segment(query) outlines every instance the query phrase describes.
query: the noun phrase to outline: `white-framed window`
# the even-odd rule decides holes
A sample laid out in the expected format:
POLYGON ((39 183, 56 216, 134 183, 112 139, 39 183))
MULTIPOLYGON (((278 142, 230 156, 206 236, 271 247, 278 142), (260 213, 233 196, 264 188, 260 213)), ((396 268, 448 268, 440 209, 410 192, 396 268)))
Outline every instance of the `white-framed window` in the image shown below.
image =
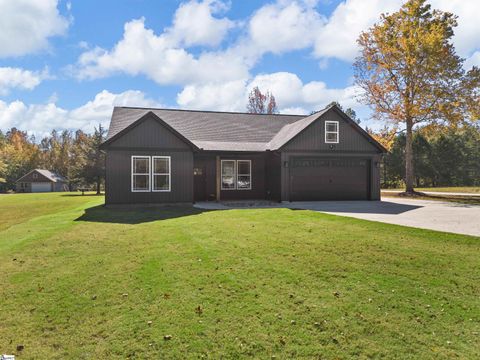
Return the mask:
POLYGON ((152 192, 169 192, 171 189, 171 156, 152 156, 152 192))
POLYGON ((33 179, 37 179, 38 178, 38 174, 37 173, 33 173, 32 176, 33 179))
POLYGON ((337 121, 325 121, 325 143, 339 143, 339 122, 337 121))
POLYGON ((131 192, 150 192, 150 156, 131 156, 131 192))
POLYGON ((221 160, 221 190, 252 190, 252 181, 251 168, 252 170, 251 160, 221 160))
POLYGON ((237 189, 240 190, 251 190, 251 160, 237 160, 237 189))
POLYGON ((236 161, 234 160, 221 160, 221 189, 224 190, 235 190, 236 188, 236 161))

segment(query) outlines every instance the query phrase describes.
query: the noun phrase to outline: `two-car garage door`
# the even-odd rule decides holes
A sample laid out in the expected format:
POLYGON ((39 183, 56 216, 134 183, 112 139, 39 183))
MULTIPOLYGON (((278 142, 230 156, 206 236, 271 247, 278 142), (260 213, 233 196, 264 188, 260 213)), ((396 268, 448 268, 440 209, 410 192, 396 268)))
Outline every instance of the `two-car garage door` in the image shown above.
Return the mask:
POLYGON ((31 182, 32 192, 36 193, 41 192, 50 192, 52 191, 52 187, 51 183, 47 182, 31 182))
POLYGON ((327 200, 369 200, 369 160, 352 158, 329 158, 307 157, 293 157, 289 164, 290 184, 290 201, 327 200))

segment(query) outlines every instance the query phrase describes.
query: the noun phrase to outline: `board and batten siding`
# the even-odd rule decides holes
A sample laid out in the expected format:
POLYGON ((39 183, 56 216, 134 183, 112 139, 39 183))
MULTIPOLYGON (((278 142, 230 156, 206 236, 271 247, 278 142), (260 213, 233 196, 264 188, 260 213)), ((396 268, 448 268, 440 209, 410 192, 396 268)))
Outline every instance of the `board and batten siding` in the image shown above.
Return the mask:
POLYGON ((380 170, 379 165, 381 158, 381 151, 371 142, 355 128, 355 125, 350 123, 333 108, 312 124, 294 138, 281 149, 282 155, 281 181, 282 185, 281 198, 284 201, 290 201, 290 171, 288 165, 293 157, 297 156, 337 158, 360 158, 368 160, 369 164, 369 200, 380 200, 380 170), (335 144, 325 143, 325 121, 338 121, 339 125, 339 142, 335 144))
POLYGON ((148 118, 111 143, 106 150, 106 205, 114 204, 183 203, 193 203, 193 153, 189 145, 167 128, 153 118, 148 118), (131 192, 132 181, 131 172, 132 156, 171 156, 171 188, 169 192, 131 192))
POLYGON ((358 130, 354 128, 355 125, 349 123, 333 109, 330 110, 294 138, 281 149, 283 151, 323 151, 332 152, 379 153, 378 148, 370 142, 358 130), (339 125, 339 143, 335 144, 325 143, 325 121, 338 121, 339 125))

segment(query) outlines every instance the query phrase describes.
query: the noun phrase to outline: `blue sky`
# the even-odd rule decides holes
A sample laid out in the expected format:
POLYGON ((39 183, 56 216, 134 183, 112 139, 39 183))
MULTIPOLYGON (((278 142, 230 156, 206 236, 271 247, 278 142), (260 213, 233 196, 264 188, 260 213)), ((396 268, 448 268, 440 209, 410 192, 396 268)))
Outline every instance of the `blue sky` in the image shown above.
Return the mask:
MULTIPOLYGON (((276 96, 281 113, 308 113, 335 100, 347 107, 353 107, 363 120, 362 125, 375 126, 369 119, 369 109, 355 101, 358 90, 353 84, 351 64, 357 52, 355 40, 360 32, 373 24, 382 12, 391 12, 401 7, 402 0, 348 0, 344 1, 314 0, 239 1, 203 0, 173 1, 121 0, 83 1, 30 0, 14 1, 0 0, 0 129, 4 131, 13 126, 41 135, 53 129, 80 128, 89 131, 100 122, 107 126, 113 105, 150 106, 235 111, 244 111, 248 92, 254 85, 276 96)), ((480 65, 480 45, 476 15, 480 9, 477 0, 431 0, 432 6, 456 13, 460 18, 454 41, 457 50, 467 61, 467 66, 480 65)))

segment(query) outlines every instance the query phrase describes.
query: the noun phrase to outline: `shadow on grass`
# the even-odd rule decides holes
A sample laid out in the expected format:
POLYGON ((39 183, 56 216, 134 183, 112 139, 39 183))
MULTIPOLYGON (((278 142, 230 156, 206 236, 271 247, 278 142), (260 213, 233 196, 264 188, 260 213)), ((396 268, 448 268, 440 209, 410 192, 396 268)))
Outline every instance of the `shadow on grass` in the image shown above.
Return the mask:
POLYGON ((473 195, 473 196, 448 195, 437 195, 421 193, 421 195, 410 197, 402 196, 395 193, 388 193, 386 194, 382 194, 382 198, 390 198, 388 197, 395 198, 404 199, 423 200, 427 200, 440 201, 452 203, 452 206, 462 207, 479 206, 480 204, 480 196, 473 195))
POLYGON ((344 213, 360 213, 383 214, 396 215, 423 207, 419 205, 402 204, 381 200, 383 201, 326 201, 304 202, 292 202, 290 206, 292 209, 299 210, 309 210, 325 212, 344 213))
POLYGON ((88 197, 96 196, 94 197, 103 196, 106 194, 102 193, 101 194, 91 193, 87 193, 82 195, 81 192, 71 192, 60 195, 63 197, 79 197, 83 196, 88 197))
POLYGON ((110 223, 127 224, 136 224, 177 218, 201 214, 212 210, 199 209, 192 206, 176 206, 154 207, 122 208, 108 208, 101 205, 85 209, 84 215, 82 215, 74 221, 76 221, 110 223))

